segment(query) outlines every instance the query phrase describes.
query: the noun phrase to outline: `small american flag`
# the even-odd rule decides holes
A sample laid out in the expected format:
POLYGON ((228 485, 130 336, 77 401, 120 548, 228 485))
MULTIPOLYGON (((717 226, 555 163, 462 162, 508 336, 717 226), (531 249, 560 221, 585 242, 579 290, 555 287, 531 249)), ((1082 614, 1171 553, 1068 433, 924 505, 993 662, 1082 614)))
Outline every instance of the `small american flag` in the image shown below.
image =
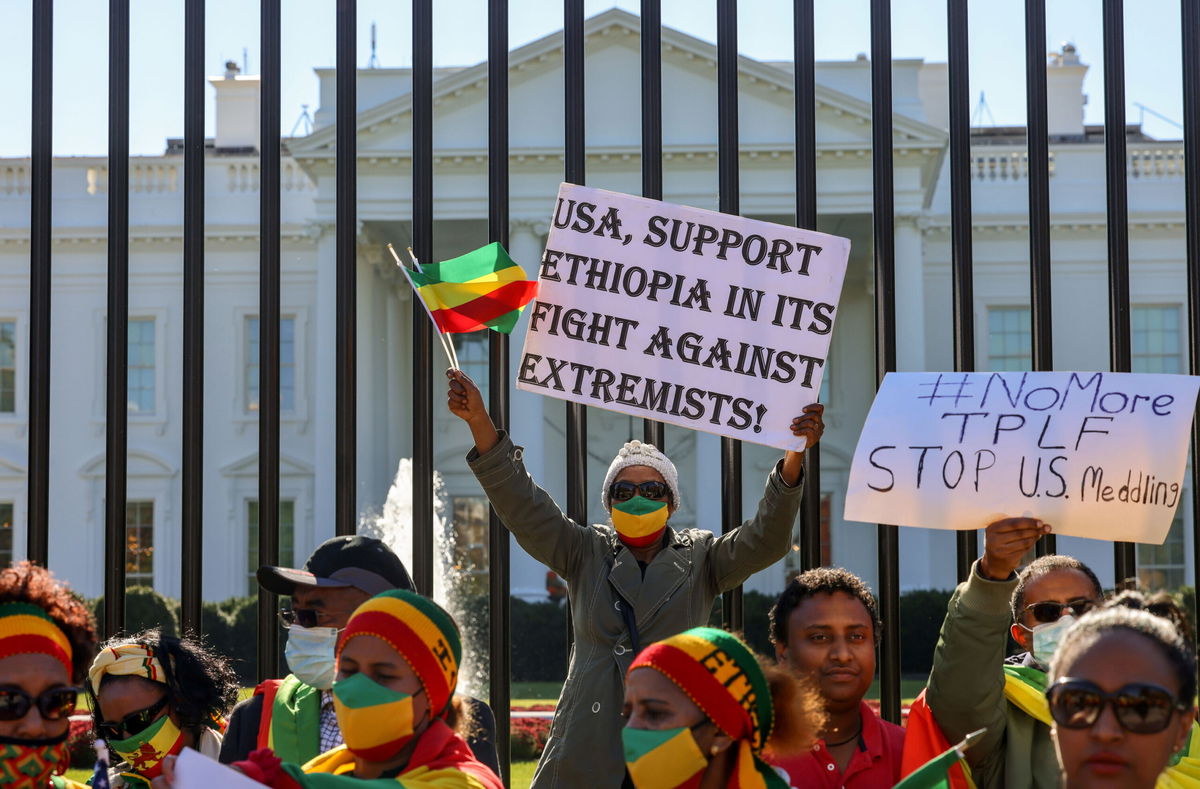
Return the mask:
POLYGON ((92 789, 111 789, 111 785, 108 777, 109 763, 109 756, 107 747, 105 741, 101 739, 96 739, 93 745, 96 754, 96 760, 93 777, 90 783, 92 789))

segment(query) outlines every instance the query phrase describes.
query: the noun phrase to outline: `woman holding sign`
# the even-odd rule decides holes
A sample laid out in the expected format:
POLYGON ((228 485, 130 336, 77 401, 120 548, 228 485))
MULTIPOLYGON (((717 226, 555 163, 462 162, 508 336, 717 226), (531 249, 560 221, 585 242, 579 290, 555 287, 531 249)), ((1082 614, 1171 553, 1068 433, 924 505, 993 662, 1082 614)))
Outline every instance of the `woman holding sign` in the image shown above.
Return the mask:
MULTIPOLYGON (((628 441, 612 461, 601 490, 602 501, 611 518, 610 524, 591 527, 573 522, 527 473, 521 460, 522 450, 494 426, 475 383, 461 371, 450 370, 447 408, 470 426, 475 446, 466 459, 500 518, 526 551, 564 578, 569 585, 574 638, 571 663, 548 740, 533 781, 534 789, 565 786, 620 787, 624 764, 620 736, 625 673, 642 646, 707 623, 714 599, 783 557, 789 548, 800 499, 803 452, 788 452, 770 473, 755 516, 723 536, 700 528, 677 531, 669 527, 669 519, 682 503, 675 465, 653 445, 628 441)), ((790 423, 791 433, 814 445, 823 433, 822 406, 814 403, 790 423)))

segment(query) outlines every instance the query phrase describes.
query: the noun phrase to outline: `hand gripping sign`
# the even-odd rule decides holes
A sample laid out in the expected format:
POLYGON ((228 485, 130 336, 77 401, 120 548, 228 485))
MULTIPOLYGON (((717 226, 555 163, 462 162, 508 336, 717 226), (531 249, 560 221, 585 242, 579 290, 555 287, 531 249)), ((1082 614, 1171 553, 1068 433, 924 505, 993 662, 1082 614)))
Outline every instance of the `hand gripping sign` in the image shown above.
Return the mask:
POLYGON ((847 239, 801 229, 564 183, 560 189, 541 267, 537 300, 529 313, 528 332, 516 376, 519 389, 784 449, 803 450, 805 441, 790 434, 789 423, 806 406, 817 401, 850 248, 847 239))
POLYGON ((889 373, 877 393, 854 455, 844 514, 850 520, 945 529, 976 529, 1005 517, 1037 517, 1051 524, 1057 534, 1109 540, 1162 544, 1182 498, 1190 430, 1200 378, 1178 375, 1046 372, 1008 372, 1004 373, 889 373))

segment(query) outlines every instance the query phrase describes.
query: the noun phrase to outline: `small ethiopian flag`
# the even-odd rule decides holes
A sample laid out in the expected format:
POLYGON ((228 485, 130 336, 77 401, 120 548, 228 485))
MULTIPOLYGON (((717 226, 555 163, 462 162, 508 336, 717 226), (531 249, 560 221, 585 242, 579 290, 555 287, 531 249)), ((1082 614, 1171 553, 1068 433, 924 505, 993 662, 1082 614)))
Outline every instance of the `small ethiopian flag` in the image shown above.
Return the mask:
POLYGON ((441 333, 460 333, 491 329, 506 334, 511 333, 522 309, 536 294, 537 282, 530 280, 499 243, 495 242, 464 255, 438 263, 423 264, 417 271, 402 267, 422 301, 431 318, 441 333))
POLYGON ((975 741, 984 734, 986 730, 979 730, 968 735, 962 742, 930 760, 896 785, 894 789, 950 789, 952 780, 948 772, 963 759, 966 750, 975 741))

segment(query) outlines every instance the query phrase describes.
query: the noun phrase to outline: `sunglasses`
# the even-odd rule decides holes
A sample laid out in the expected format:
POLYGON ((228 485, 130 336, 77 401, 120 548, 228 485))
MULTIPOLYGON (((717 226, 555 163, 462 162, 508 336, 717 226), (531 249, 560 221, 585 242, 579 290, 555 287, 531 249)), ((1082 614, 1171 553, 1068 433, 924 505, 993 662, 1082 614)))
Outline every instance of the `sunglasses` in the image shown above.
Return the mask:
POLYGON ((311 628, 325 625, 333 619, 334 615, 348 612, 326 612, 315 609, 297 608, 285 609, 278 612, 278 618, 282 627, 286 629, 294 625, 304 628, 311 628))
POLYGON ((1079 598, 1063 603, 1048 601, 1036 603, 1026 606, 1025 612, 1030 613, 1038 623, 1053 623, 1063 616, 1065 610, 1069 610, 1077 617, 1081 616, 1091 610, 1097 605, 1096 601, 1086 598, 1079 598))
POLYGON ((13 721, 21 719, 36 705, 42 717, 48 720, 59 720, 70 716, 76 707, 77 697, 81 689, 74 687, 61 687, 48 690, 35 697, 18 688, 8 688, 0 689, 0 721, 13 721))
POLYGON ((1114 693, 1106 693, 1093 683, 1083 680, 1065 677, 1058 680, 1047 692, 1051 715, 1058 725, 1070 729, 1085 729, 1095 725, 1105 706, 1111 704, 1116 720, 1127 731, 1139 734, 1155 734, 1167 728, 1175 711, 1188 708, 1166 689, 1155 685, 1136 683, 1126 685, 1114 693))
POLYGON ((611 484, 609 490, 609 500, 622 502, 627 501, 640 494, 644 498, 655 501, 661 501, 667 499, 669 495, 669 488, 664 482, 654 481, 648 481, 640 483, 635 483, 628 481, 619 481, 611 484))
POLYGON ((121 740, 139 734, 157 720, 160 714, 167 704, 167 698, 165 694, 161 699, 149 707, 126 715, 119 721, 106 721, 98 723, 96 727, 99 736, 107 740, 121 740))

